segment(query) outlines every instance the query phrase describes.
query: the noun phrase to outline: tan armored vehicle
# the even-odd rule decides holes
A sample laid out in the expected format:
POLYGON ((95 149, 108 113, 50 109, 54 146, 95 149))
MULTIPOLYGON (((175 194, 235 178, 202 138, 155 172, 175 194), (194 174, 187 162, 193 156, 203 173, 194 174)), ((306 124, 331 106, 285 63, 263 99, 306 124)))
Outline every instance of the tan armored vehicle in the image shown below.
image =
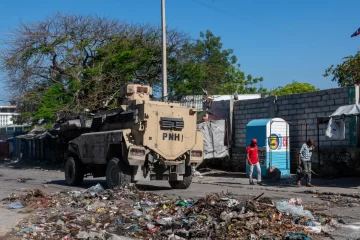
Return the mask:
MULTIPOLYGON (((119 100, 119 108, 110 113, 96 116, 92 120, 90 130, 78 136, 69 142, 67 159, 65 165, 65 177, 68 184, 73 185, 80 184, 86 174, 95 177, 106 177, 107 185, 111 188, 131 181, 136 182, 140 180, 168 180, 173 189, 185 189, 189 187, 192 181, 192 173, 194 168, 203 161, 203 134, 197 130, 197 114, 195 109, 187 108, 175 103, 158 102, 149 100, 152 93, 152 87, 132 84, 125 86, 121 89, 121 96, 119 100)), ((86 120, 82 120, 82 127, 86 120)))

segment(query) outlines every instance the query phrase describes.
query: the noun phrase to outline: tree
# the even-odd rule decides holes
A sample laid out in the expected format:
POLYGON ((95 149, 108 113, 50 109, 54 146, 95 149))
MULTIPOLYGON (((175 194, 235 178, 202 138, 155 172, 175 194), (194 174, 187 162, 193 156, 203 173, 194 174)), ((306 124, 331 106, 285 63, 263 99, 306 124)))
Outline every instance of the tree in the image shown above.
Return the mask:
MULTIPOLYGON (((1 55, 2 69, 6 71, 6 82, 12 94, 12 101, 16 102, 21 115, 18 119, 22 122, 36 121, 40 119, 54 121, 57 116, 82 113, 87 109, 94 111, 116 107, 116 100, 121 86, 126 83, 137 83, 151 85, 157 92, 161 86, 161 29, 148 25, 136 25, 94 16, 69 15, 58 13, 42 21, 27 24, 23 23, 13 31, 14 35, 8 42, 8 47, 1 55)), ((200 40, 192 41, 189 36, 177 30, 167 29, 167 39, 169 95, 196 94, 202 93, 202 89, 207 89, 210 94, 219 94, 248 93, 263 91, 253 85, 263 81, 263 78, 255 78, 242 72, 236 57, 231 49, 226 50, 222 48, 221 38, 216 36, 209 31, 200 34, 200 40)))
POLYGON ((240 70, 240 65, 232 49, 223 49, 223 45, 221 42, 221 37, 215 35, 208 29, 206 33, 200 32, 200 39, 199 39, 192 43, 187 43, 183 48, 179 58, 185 58, 173 64, 173 68, 177 69, 176 78, 169 78, 170 93, 183 94, 198 94, 202 92, 202 89, 206 89, 209 94, 232 94, 236 91, 239 93, 249 93, 264 92, 262 88, 258 89, 254 85, 263 81, 263 78, 254 78, 250 75, 245 75, 245 73, 240 70))
POLYGON ((308 83, 302 83, 295 81, 294 81, 290 84, 285 85, 287 86, 282 87, 278 87, 275 89, 270 91, 269 94, 269 95, 274 96, 279 96, 283 95, 296 94, 310 92, 319 91, 320 89, 308 83))
MULTIPOLYGON (((115 101, 120 86, 128 82, 136 82, 146 84, 155 85, 160 77, 161 69, 161 32, 158 28, 147 25, 134 25, 95 16, 69 15, 58 13, 44 21, 27 24, 22 23, 14 32, 13 38, 8 41, 8 47, 1 56, 3 69, 7 72, 6 82, 13 96, 11 100, 16 101, 22 116, 20 121, 37 120, 42 118, 53 120, 58 112, 80 113, 85 109, 96 110, 110 107, 115 101)), ((181 47, 187 36, 178 31, 168 30, 168 50, 170 56, 181 47)))
POLYGON ((328 77, 328 76, 332 75, 332 81, 334 81, 338 83, 338 85, 342 87, 347 86, 351 86, 355 84, 360 84, 360 52, 359 52, 353 56, 349 56, 345 57, 343 62, 342 63, 337 65, 336 67, 333 65, 327 69, 325 71, 324 77, 328 77))

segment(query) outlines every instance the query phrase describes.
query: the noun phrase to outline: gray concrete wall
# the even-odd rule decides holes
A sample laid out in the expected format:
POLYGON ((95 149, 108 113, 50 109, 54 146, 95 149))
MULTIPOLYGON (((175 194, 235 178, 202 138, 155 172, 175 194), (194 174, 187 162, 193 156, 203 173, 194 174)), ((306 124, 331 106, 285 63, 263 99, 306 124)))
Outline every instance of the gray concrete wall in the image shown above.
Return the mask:
MULTIPOLYGON (((329 116, 339 107, 345 105, 355 103, 351 93, 354 91, 354 87, 330 89, 315 92, 281 96, 277 97, 270 97, 252 100, 244 100, 236 101, 233 108, 234 126, 234 139, 232 151, 231 165, 238 170, 243 171, 245 168, 245 155, 240 153, 245 151, 246 143, 246 126, 252 119, 271 118, 278 117, 290 122, 290 141, 292 169, 296 168, 296 154, 302 144, 309 138, 314 139, 317 146, 317 117, 322 116, 329 116), (305 126, 298 125, 296 123, 307 123, 307 131, 305 126)), ((325 149, 330 149, 333 147, 344 147, 349 146, 349 123, 347 119, 346 128, 346 140, 331 140, 325 137, 326 125, 320 125, 320 148, 325 149)), ((350 131, 354 131, 351 127, 350 131)), ((315 163, 318 160, 314 159, 315 163)))

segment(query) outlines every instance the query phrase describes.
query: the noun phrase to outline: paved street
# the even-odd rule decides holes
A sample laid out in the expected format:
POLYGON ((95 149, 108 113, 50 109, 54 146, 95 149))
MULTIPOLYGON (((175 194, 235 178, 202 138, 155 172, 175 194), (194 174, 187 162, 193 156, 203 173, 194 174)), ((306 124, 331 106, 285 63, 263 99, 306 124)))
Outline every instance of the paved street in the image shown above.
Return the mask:
MULTIPOLYGON (((294 186, 293 179, 286 180, 275 183, 265 183, 265 186, 251 186, 247 184, 249 181, 240 174, 234 174, 214 173, 206 175, 202 178, 197 177, 189 189, 185 190, 174 190, 169 187, 167 182, 163 181, 153 182, 139 182, 138 187, 142 189, 152 191, 170 196, 179 196, 187 198, 199 198, 204 196, 209 193, 227 191, 237 195, 241 195, 245 199, 249 199, 262 193, 266 196, 275 200, 279 199, 288 199, 294 197, 302 197, 306 209, 306 205, 319 206, 329 206, 328 202, 314 197, 314 193, 305 193, 309 188, 299 188, 294 186)), ((54 192, 72 189, 83 189, 99 183, 105 186, 105 179, 86 179, 81 187, 70 187, 65 185, 64 174, 60 171, 36 169, 32 168, 16 169, 10 168, 0 165, 0 179, 2 183, 0 186, 0 199, 5 198, 11 193, 21 194, 28 189, 39 189, 46 192, 54 192), (24 178, 29 179, 24 183, 17 182, 18 178, 24 178)), ((348 207, 341 206, 337 207, 327 208, 321 212, 346 222, 332 235, 336 239, 357 239, 360 235, 360 207, 348 207)), ((347 194, 359 193, 360 179, 346 179, 318 180, 314 179, 314 184, 320 185, 310 190, 322 192, 329 192, 347 194)), ((0 236, 2 236, 18 223, 22 219, 28 216, 30 213, 23 210, 7 210, 4 205, 0 207, 0 216, 5 216, 0 219, 0 236)))

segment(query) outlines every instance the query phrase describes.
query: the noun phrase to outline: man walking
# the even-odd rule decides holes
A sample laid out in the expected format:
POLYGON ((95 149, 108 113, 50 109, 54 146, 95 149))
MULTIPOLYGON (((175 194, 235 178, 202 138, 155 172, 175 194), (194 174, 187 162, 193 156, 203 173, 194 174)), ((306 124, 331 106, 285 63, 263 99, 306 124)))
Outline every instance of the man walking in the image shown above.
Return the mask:
POLYGON ((309 187, 314 187, 311 183, 311 161, 312 153, 314 150, 314 141, 310 139, 307 141, 308 142, 303 144, 298 154, 298 163, 299 165, 302 169, 304 174, 298 174, 298 178, 297 183, 298 186, 301 186, 301 181, 304 177, 305 175, 306 179, 306 186, 309 187))
POLYGON ((254 137, 251 141, 251 143, 247 148, 247 159, 250 169, 249 173, 249 177, 250 185, 254 185, 254 183, 252 179, 252 177, 254 166, 256 166, 257 170, 257 183, 260 184, 261 184, 261 171, 258 154, 257 140, 254 137))

